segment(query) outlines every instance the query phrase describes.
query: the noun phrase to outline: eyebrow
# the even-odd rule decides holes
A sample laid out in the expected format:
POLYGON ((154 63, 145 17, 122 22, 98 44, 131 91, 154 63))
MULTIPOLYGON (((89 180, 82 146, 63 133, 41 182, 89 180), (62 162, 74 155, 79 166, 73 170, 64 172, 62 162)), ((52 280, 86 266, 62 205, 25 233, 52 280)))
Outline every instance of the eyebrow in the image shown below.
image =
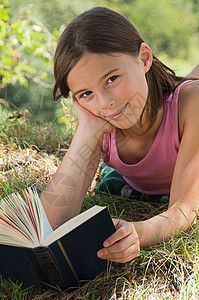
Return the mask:
MULTIPOLYGON (((100 78, 100 82, 112 73, 119 70, 119 68, 114 68, 116 69, 113 69, 108 72, 100 78)), ((81 89, 79 90, 72 95, 75 96, 80 93, 87 91, 89 89, 81 89)))

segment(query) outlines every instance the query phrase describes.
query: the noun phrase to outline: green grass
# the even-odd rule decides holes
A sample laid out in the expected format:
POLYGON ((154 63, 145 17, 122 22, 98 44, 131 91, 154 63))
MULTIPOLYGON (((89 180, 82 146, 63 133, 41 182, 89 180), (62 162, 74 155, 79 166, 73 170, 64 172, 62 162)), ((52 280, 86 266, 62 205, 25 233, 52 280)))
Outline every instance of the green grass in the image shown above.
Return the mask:
POLYGON ((33 120, 17 114, 14 114, 18 111, 5 110, 0 103, 0 112, 1 116, 0 121, 0 141, 8 145, 12 145, 14 144, 24 149, 26 148, 35 149, 38 151, 43 151, 49 154, 51 153, 55 154, 59 157, 63 156, 71 141, 71 129, 69 135, 67 128, 71 128, 68 123, 65 127, 56 125, 56 123, 50 122, 44 125, 37 119, 33 120))
MULTIPOLYGON (((16 283, 1 280, 0 285, 0 299, 60 299, 64 300, 69 299, 156 299, 199 299, 199 221, 186 232, 180 232, 177 238, 173 238, 168 242, 153 246, 146 249, 142 249, 137 257, 129 263, 123 264, 112 263, 108 266, 107 270, 98 276, 94 280, 84 283, 81 287, 71 291, 62 291, 56 287, 47 287, 42 290, 34 288, 25 289, 16 283)), ((44 127, 34 122, 33 124, 25 119, 8 119, 4 116, 5 120, 0 122, 0 194, 1 198, 34 183, 40 193, 55 171, 59 163, 57 156, 61 158, 62 154, 60 149, 69 144, 71 136, 65 139, 63 133, 55 126, 49 124, 44 127)), ((167 209, 167 203, 159 203, 145 202, 141 199, 127 200, 121 197, 112 196, 107 194, 101 195, 95 195, 91 189, 87 194, 81 210, 86 210, 95 204, 107 206, 112 217, 117 218, 122 218, 128 221, 132 220, 137 221, 149 218, 167 209)))
POLYGON ((16 283, 10 282, 12 281, 2 280, 2 277, 0 277, 0 298, 1 300, 8 299, 8 297, 13 300, 24 299, 24 294, 31 289, 31 287, 27 288, 21 288, 21 284, 20 286, 16 281, 16 283))

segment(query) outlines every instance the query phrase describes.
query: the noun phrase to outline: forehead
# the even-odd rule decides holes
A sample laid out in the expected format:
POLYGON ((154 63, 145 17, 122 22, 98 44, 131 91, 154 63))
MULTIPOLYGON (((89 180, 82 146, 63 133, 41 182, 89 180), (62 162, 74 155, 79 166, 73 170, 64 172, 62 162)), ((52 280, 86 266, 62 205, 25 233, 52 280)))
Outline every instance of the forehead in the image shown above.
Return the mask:
POLYGON ((84 84, 88 81, 90 82, 96 80, 100 78, 112 69, 116 69, 126 65, 128 64, 128 60, 131 56, 127 54, 117 53, 110 54, 98 53, 92 53, 86 52, 83 56, 71 70, 68 75, 67 78, 67 84, 71 90, 78 85, 84 84))

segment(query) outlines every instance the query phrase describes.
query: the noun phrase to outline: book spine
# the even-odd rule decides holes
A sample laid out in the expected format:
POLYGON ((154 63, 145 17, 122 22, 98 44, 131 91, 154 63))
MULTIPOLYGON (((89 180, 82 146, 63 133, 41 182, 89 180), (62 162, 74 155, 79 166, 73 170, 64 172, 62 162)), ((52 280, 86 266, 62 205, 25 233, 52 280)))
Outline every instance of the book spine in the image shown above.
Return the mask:
POLYGON ((60 272, 61 272, 64 279, 67 283, 69 288, 70 287, 75 287, 79 286, 79 279, 77 275, 74 267, 66 252, 66 248, 64 248, 60 240, 57 240, 49 246, 49 250, 50 250, 52 256, 56 262, 56 264, 59 268, 60 272))
POLYGON ((58 240, 57 243, 61 251, 69 266, 77 282, 79 282, 79 280, 74 268, 64 248, 60 240, 58 240))
MULTIPOLYGON (((24 252, 25 252, 31 266, 34 271, 36 276, 40 283, 40 287, 42 287, 42 282, 48 282, 49 280, 47 276, 42 269, 40 265, 40 264, 36 258, 36 256, 34 254, 34 250, 29 248, 24 248, 24 252), (32 251, 29 251, 30 250, 32 251)), ((36 286, 38 286, 37 284, 36 286)))
POLYGON ((64 279, 60 271, 49 250, 49 248, 42 248, 38 249, 34 249, 33 252, 33 253, 41 269, 43 274, 45 274, 45 277, 42 276, 42 278, 44 282, 42 283, 47 283, 52 285, 54 286, 58 286, 62 288, 67 288, 68 286, 67 282, 64 279))

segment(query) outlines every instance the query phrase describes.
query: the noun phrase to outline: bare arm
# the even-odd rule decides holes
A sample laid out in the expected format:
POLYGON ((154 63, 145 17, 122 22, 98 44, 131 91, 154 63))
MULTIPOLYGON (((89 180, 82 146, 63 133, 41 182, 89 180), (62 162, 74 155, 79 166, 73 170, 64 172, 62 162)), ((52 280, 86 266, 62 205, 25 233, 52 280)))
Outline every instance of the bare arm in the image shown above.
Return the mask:
POLYGON ((74 104, 79 120, 79 124, 76 130, 74 137, 67 153, 52 180, 45 188, 41 196, 41 200, 50 223, 53 229, 61 225, 80 211, 85 195, 89 187, 97 169, 100 160, 102 139, 104 131, 108 130, 110 126, 107 122, 93 115, 84 109, 76 102, 74 104))
POLYGON ((115 233, 104 242, 104 248, 98 252, 99 257, 119 262, 126 262, 134 258, 139 252, 139 247, 145 247, 150 245, 157 244, 161 241, 165 241, 178 234, 181 229, 186 230, 192 224, 195 222, 199 203, 199 142, 198 134, 199 124, 198 114, 199 108, 199 81, 188 83, 189 86, 193 86, 194 92, 192 92, 192 89, 188 89, 186 95, 182 102, 183 104, 180 109, 180 114, 182 117, 182 123, 183 133, 173 176, 168 210, 163 213, 145 221, 137 222, 128 222, 121 220, 114 220, 117 229, 115 233))
POLYGON ((191 92, 191 88, 187 89, 187 96, 182 99, 180 107, 180 115, 182 116, 183 124, 183 132, 180 146, 173 176, 170 195, 169 207, 167 211, 149 220, 135 224, 138 234, 140 237, 142 246, 158 243, 158 240, 167 240, 172 236, 176 236, 180 229, 186 230, 192 224, 195 222, 199 203, 199 144, 198 134, 199 124, 198 118, 199 104, 199 82, 192 82, 190 85, 193 86, 194 92, 191 92), (145 230, 150 230, 151 236, 147 241, 145 230))
POLYGON ((96 171, 100 157, 100 144, 97 143, 97 139, 93 138, 91 132, 86 132, 80 126, 76 131, 72 142, 67 153, 52 180, 46 187, 41 196, 41 200, 50 223, 53 228, 54 229, 75 215, 79 213, 84 198, 90 184, 96 171))

